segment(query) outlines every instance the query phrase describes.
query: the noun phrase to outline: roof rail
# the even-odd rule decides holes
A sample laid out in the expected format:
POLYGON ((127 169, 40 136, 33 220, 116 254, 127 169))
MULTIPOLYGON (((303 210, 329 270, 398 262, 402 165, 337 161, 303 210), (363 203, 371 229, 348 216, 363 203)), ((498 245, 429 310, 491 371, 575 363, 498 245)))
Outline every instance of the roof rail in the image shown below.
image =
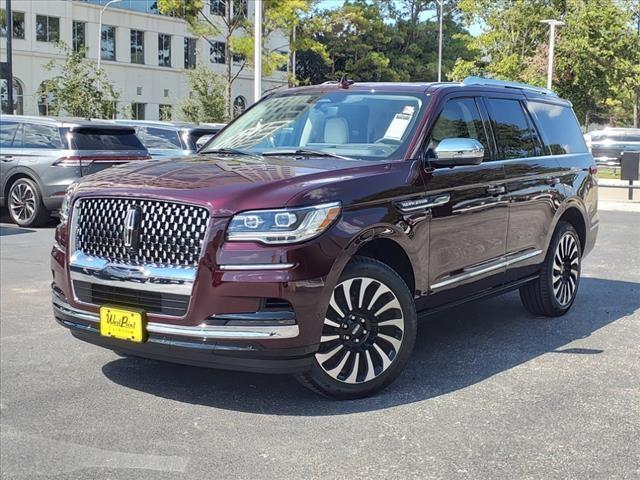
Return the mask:
POLYGON ((473 76, 469 76, 464 79, 462 83, 465 85, 483 85, 510 88, 528 91, 546 95, 555 97, 559 96, 551 90, 541 87, 539 87, 523 83, 506 81, 473 76))

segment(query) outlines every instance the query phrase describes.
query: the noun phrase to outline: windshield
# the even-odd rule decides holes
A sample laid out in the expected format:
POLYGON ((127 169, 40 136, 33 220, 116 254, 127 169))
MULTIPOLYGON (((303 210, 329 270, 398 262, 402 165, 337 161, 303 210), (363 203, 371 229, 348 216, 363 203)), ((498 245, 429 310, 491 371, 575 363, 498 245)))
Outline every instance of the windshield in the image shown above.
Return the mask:
POLYGON ((255 154, 306 154, 311 155, 315 152, 362 160, 378 160, 397 159, 402 156, 425 108, 428 97, 421 94, 394 94, 390 93, 337 91, 339 92, 280 95, 267 98, 241 116, 209 143, 203 153, 226 149, 233 149, 255 154))

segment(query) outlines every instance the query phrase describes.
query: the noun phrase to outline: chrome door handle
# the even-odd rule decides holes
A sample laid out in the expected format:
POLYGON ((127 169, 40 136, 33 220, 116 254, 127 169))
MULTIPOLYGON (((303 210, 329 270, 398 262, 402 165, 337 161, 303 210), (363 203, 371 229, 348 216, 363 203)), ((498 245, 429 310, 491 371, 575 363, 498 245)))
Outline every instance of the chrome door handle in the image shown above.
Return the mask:
POLYGON ((506 193, 506 187, 503 185, 496 185, 494 186, 490 186, 486 188, 486 192, 491 195, 498 195, 506 193))
POLYGON ((555 185, 559 183, 560 183, 560 179, 557 177, 550 177, 546 179, 545 178, 545 183, 549 185, 555 185))
POLYGON ((12 162, 14 157, 10 155, 6 155, 1 157, 0 156, 0 161, 5 162, 12 162))

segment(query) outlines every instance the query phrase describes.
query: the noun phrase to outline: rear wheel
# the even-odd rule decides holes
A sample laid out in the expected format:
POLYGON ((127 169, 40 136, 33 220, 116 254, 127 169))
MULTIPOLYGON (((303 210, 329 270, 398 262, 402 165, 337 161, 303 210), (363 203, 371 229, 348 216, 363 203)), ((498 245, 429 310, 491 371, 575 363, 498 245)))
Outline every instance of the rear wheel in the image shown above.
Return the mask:
POLYGON ((302 384, 322 395, 343 399, 359 398, 371 395, 387 386, 396 378, 408 360, 415 342, 417 326, 415 307, 410 291, 400 276, 388 266, 376 260, 357 256, 346 268, 334 290, 325 317, 319 349, 315 356, 311 370, 298 376, 302 384))
POLYGON ((13 183, 9 190, 7 203, 10 216, 15 223, 22 227, 38 227, 43 225, 50 219, 50 213, 43 204, 42 197, 36 182, 29 178, 20 178, 13 183))
POLYGON ((538 279, 520 288, 520 296, 523 304, 527 310, 536 315, 551 316, 559 316, 565 314, 571 307, 577 294, 580 278, 582 253, 579 238, 573 226, 566 222, 560 222, 555 231, 538 279))

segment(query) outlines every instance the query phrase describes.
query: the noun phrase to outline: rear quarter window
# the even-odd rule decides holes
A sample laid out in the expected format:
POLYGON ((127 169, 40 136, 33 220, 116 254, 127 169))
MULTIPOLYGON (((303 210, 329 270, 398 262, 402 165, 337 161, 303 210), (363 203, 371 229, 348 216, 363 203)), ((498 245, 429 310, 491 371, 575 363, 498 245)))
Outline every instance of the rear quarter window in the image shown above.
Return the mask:
POLYGON ((533 101, 529 100, 527 103, 529 109, 536 118, 545 144, 550 148, 552 154, 584 153, 588 152, 584 137, 573 111, 570 107, 566 106, 533 101))
POLYGON ((18 127, 18 123, 10 121, 6 121, 2 120, 0 123, 0 148, 8 148, 12 147, 13 141, 18 127))
POLYGON ((93 128, 89 129, 81 129, 70 132, 70 148, 76 150, 146 150, 140 140, 135 134, 133 130, 100 129, 93 128))
MULTIPOLYGON (((22 137, 22 148, 31 149, 63 149, 61 138, 60 131, 57 127, 46 125, 24 123, 22 137)), ((15 140, 13 146, 16 147, 18 142, 15 140)))

